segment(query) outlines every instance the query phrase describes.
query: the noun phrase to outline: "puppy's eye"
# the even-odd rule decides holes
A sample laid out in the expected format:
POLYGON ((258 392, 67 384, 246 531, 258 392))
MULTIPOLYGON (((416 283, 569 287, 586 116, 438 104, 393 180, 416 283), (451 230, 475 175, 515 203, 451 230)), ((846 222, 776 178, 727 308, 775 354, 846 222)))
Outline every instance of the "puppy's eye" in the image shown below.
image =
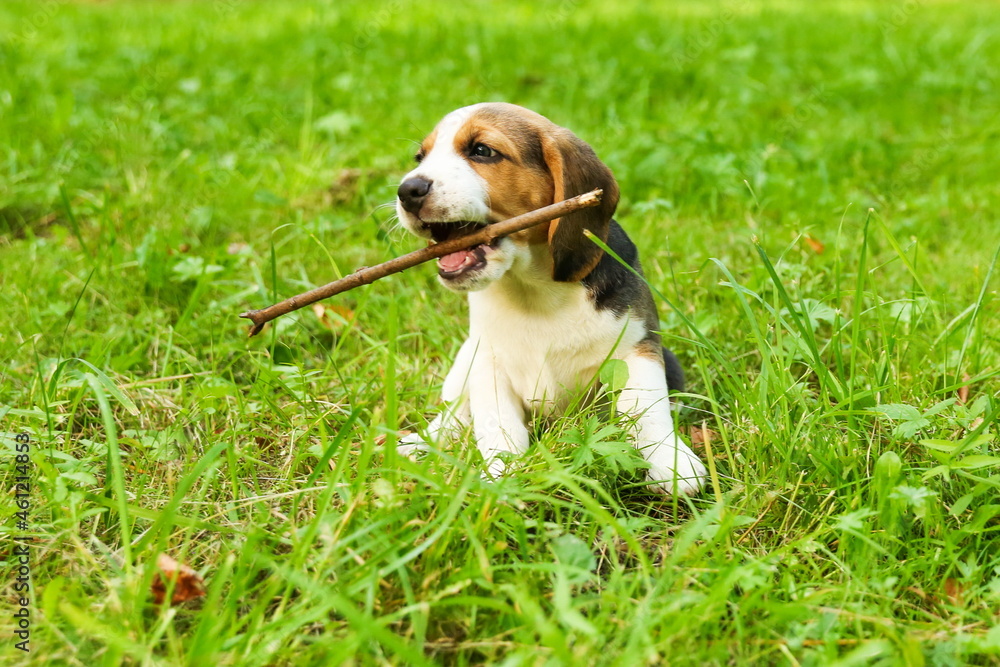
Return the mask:
POLYGON ((418 152, 414 155, 414 159, 418 164, 423 160, 425 156, 423 152, 421 151, 419 152, 418 152))
POLYGON ((482 143, 477 143, 472 146, 469 156, 487 158, 492 158, 499 157, 499 153, 494 149, 482 143))

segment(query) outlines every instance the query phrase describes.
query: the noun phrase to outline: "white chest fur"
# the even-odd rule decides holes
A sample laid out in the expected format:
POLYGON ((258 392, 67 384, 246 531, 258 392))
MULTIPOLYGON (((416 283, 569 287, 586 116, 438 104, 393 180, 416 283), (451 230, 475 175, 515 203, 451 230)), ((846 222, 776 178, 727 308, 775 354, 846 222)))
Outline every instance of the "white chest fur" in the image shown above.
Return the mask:
MULTIPOLYGON (((470 318, 470 341, 466 344, 476 349, 472 364, 474 370, 483 361, 490 366, 491 374, 505 380, 527 408, 544 413, 562 410, 576 393, 591 386, 601 365, 606 359, 622 356, 646 335, 645 326, 627 315, 617 316, 609 310, 596 310, 585 287, 579 284, 565 284, 548 281, 540 284, 522 284, 498 283, 482 291, 469 294, 470 318)), ((473 378, 482 376, 473 370, 473 378)))

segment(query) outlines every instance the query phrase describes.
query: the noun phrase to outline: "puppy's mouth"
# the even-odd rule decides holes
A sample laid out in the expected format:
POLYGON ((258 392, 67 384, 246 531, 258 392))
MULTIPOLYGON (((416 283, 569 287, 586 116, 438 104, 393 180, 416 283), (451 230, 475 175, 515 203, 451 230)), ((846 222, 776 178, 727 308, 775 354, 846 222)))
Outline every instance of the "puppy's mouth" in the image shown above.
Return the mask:
MULTIPOLYGON (((494 251, 498 239, 489 244, 480 244, 442 256, 437 261, 439 276, 447 280, 453 280, 480 270, 486 266, 488 254, 494 251)), ((422 222, 422 228, 429 231, 434 241, 438 243, 468 235, 483 227, 487 223, 467 221, 458 221, 454 222, 422 222)))
POLYGON ((454 221, 452 222, 422 222, 421 226, 424 230, 429 231, 434 241, 438 243, 470 234, 484 226, 486 223, 469 221, 454 221))

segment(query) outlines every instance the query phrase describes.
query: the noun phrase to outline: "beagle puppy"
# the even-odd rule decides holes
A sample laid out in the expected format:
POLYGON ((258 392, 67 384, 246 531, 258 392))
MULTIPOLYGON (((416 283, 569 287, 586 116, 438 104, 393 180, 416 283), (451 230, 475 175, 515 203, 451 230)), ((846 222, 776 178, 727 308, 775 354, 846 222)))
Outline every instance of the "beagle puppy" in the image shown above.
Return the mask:
MULTIPOLYGON (((603 188, 603 203, 492 242, 440 257, 437 264, 440 283, 452 291, 468 294, 470 332, 445 380, 442 395, 447 407, 429 425, 425 433, 430 441, 458 437, 469 424, 492 477, 502 474, 512 459, 529 447, 528 420, 564 411, 571 399, 595 388, 600 367, 608 359, 624 360, 629 378, 617 401, 617 409, 629 416, 636 446, 649 464, 648 476, 658 490, 668 493, 693 493, 700 489, 707 473, 702 463, 675 430, 667 389, 683 389, 683 374, 674 355, 661 346, 658 317, 651 292, 643 280, 636 247, 613 217, 619 196, 616 180, 587 143, 533 111, 511 104, 485 103, 461 108, 445 116, 421 145, 415 157, 418 165, 401 180, 396 206, 400 222, 411 234, 436 242, 596 189, 603 188), (628 267, 603 251, 584 232, 602 240, 628 267)), ((410 435, 401 440, 399 450, 408 455, 427 446, 419 436, 410 435)))

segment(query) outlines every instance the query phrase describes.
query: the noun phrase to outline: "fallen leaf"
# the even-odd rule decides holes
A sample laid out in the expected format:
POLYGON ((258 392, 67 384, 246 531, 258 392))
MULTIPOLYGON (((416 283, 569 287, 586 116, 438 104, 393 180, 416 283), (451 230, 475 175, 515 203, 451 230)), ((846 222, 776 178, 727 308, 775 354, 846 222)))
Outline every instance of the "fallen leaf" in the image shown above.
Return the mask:
POLYGON ((692 444, 701 445, 707 439, 711 442, 717 440, 720 434, 702 425, 698 426, 691 426, 689 433, 692 444))
POLYGON ((361 169, 353 168, 345 168, 340 170, 337 175, 333 185, 342 188, 354 185, 364 173, 361 169))
POLYGON ((378 172, 374 170, 365 170, 354 168, 344 168, 337 174, 328 191, 332 202, 343 202, 350 201, 356 198, 358 193, 359 183, 362 178, 370 178, 376 176, 378 172))
POLYGON ((944 580, 944 591, 945 595, 951 604, 955 606, 963 606, 963 588, 958 580, 949 577, 944 580))
POLYGON ((322 327, 333 330, 342 324, 351 322, 355 316, 354 311, 344 306, 316 303, 312 305, 312 309, 322 327))
MULTIPOLYGON (((719 433, 713 430, 707 428, 704 421, 701 425, 692 425, 688 431, 691 445, 703 449, 707 441, 709 446, 720 439, 719 433)), ((716 453, 714 457, 718 460, 724 460, 726 457, 725 453, 716 453)))
POLYGON ((254 443, 263 451, 268 451, 274 448, 277 444, 276 438, 268 435, 254 435, 254 443))
POLYGON ((824 244, 818 240, 809 235, 804 236, 805 241, 816 254, 821 254, 824 252, 825 248, 824 244))
POLYGON ((173 256, 179 253, 181 254, 188 253, 192 247, 187 243, 183 243, 176 248, 167 248, 167 256, 173 256))
POLYGON ((964 373, 961 380, 966 383, 958 389, 957 405, 963 405, 967 404, 969 395, 969 384, 971 377, 966 373, 964 373))
POLYGON ((165 554, 159 554, 157 561, 157 567, 159 571, 154 578, 151 587, 155 604, 161 604, 165 599, 169 581, 174 583, 173 593, 171 599, 171 604, 178 604, 197 597, 205 595, 203 579, 189 566, 182 564, 165 554))

